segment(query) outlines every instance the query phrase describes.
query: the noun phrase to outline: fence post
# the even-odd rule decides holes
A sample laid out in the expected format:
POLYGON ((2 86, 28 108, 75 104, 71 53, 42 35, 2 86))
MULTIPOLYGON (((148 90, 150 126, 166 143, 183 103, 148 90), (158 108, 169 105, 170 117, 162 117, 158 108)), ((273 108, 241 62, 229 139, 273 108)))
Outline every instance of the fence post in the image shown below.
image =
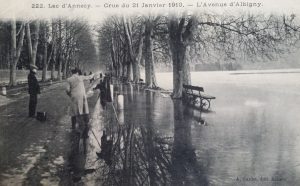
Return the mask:
POLYGON ((118 105, 118 110, 123 110, 124 108, 124 96, 122 95, 118 95, 118 101, 117 99, 118 105))
POLYGON ((111 98, 113 102, 114 99, 114 87, 112 83, 110 86, 111 98))
POLYGON ((6 96, 7 95, 7 91, 5 86, 3 86, 2 89, 2 95, 6 96))

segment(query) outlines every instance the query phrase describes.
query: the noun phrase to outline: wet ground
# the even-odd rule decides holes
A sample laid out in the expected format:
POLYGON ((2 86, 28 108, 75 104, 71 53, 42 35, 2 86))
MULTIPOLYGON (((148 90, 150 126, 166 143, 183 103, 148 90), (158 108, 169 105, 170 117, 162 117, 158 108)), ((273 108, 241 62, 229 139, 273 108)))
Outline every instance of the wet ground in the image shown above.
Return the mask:
POLYGON ((89 98, 91 114, 89 137, 87 141, 87 154, 83 153, 81 143, 79 152, 72 156, 70 122, 63 107, 57 106, 65 101, 63 87, 55 87, 40 98, 46 101, 55 96, 58 101, 44 106, 42 110, 49 111, 49 124, 45 125, 26 118, 27 113, 26 98, 20 98, 16 106, 1 107, 1 114, 6 113, 7 120, 10 126, 1 123, 1 149, 1 183, 8 183, 13 180, 17 185, 150 185, 300 185, 300 125, 299 106, 300 100, 298 86, 293 82, 295 73, 290 83, 288 78, 277 83, 271 83, 262 77, 255 77, 255 81, 259 79, 258 83, 253 83, 247 76, 239 79, 248 79, 248 83, 233 82, 223 77, 215 77, 221 81, 203 82, 206 92, 217 97, 212 103, 210 112, 201 112, 186 105, 180 100, 173 100, 164 94, 143 89, 139 86, 115 84, 114 100, 113 104, 108 104, 105 109, 100 106, 96 93, 89 98), (116 97, 120 94, 124 95, 124 110, 117 103, 116 97), (104 140, 103 136, 103 130, 108 135, 104 140))
MULTIPOLYGON (((40 122, 33 118, 28 118, 28 95, 26 91, 20 92, 17 94, 8 95, 5 99, 1 99, 4 103, 0 107, 0 185, 71 185, 66 183, 72 183, 72 171, 68 160, 72 151, 71 146, 72 142, 71 139, 72 135, 70 118, 68 115, 69 98, 65 95, 65 83, 60 83, 42 88, 42 93, 38 100, 37 111, 44 111, 48 113, 46 122, 40 122)), ((89 97, 89 104, 91 111, 93 111, 97 98, 96 94, 89 97)))

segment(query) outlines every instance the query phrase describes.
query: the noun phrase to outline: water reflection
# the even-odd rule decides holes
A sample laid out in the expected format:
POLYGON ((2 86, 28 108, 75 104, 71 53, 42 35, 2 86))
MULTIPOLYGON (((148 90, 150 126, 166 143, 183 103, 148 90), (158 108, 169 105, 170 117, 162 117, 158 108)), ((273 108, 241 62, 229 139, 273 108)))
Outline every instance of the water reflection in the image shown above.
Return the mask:
MULTIPOLYGON (((158 94, 153 92, 140 90, 140 93, 127 87, 123 87, 125 106, 124 115, 121 115, 120 121, 124 116, 124 125, 119 125, 110 123, 111 127, 106 127, 107 132, 113 142, 111 156, 112 164, 105 163, 99 172, 99 176, 101 180, 102 185, 156 185, 207 185, 207 180, 199 162, 197 160, 195 150, 192 144, 191 131, 191 122, 193 120, 193 110, 182 105, 181 101, 175 100, 172 106, 171 101, 166 107, 173 108, 169 110, 175 112, 171 114, 174 120, 174 133, 169 136, 163 135, 159 130, 159 124, 156 119, 158 107, 165 106, 158 94)), ((173 123, 168 124, 173 126, 173 123)))
POLYGON ((85 140, 80 140, 80 136, 76 130, 72 130, 72 131, 70 134, 71 147, 71 151, 69 155, 69 164, 72 181, 75 183, 80 181, 81 179, 85 174, 85 169, 86 155, 84 147, 85 148, 86 148, 84 143, 86 143, 85 140))
POLYGON ((172 169, 171 173, 172 177, 172 185, 208 185, 208 182, 203 170, 198 162, 196 157, 195 150, 192 144, 191 129, 191 115, 193 115, 193 110, 187 106, 183 106, 181 100, 173 100, 174 108, 174 140, 172 152, 172 169))

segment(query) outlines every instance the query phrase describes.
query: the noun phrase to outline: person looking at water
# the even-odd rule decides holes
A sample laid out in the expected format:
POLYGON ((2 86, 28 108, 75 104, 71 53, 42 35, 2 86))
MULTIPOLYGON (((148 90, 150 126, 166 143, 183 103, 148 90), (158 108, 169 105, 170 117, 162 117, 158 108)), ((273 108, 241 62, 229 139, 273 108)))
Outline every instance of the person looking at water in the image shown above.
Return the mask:
POLYGON ((101 72, 100 75, 100 81, 103 80, 103 76, 101 72))
POLYGON ((100 91, 99 98, 100 96, 100 103, 103 109, 105 109, 106 103, 106 97, 105 93, 106 93, 105 85, 103 81, 101 76, 103 75, 101 73, 100 76, 100 83, 96 85, 96 87, 92 89, 94 90, 99 89, 100 91))
POLYGON ((80 73, 76 67, 75 69, 71 70, 72 76, 67 79, 67 88, 66 92, 69 97, 70 97, 71 101, 71 106, 70 104, 71 110, 71 117, 72 129, 75 129, 77 123, 79 124, 79 128, 82 135, 87 135, 87 130, 88 126, 87 125, 89 121, 89 109, 88 105, 86 92, 84 84, 84 80, 86 80, 90 78, 90 76, 81 76, 77 73, 80 73))
POLYGON ((112 102, 111 92, 110 87, 111 79, 109 75, 110 74, 105 73, 104 79, 103 80, 105 88, 105 92, 106 90, 105 95, 106 97, 105 98, 107 102, 112 102))

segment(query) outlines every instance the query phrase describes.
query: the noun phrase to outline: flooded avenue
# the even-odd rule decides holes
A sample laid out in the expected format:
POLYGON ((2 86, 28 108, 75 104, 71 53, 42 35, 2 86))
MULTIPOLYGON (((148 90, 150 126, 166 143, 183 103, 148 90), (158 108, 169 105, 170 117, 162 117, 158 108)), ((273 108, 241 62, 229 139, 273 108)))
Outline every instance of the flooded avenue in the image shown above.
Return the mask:
MULTIPOLYGON (((300 185, 300 146, 298 142, 300 137, 299 94, 299 85, 295 84, 295 78, 300 74, 274 74, 261 76, 250 74, 245 75, 221 74, 214 72, 206 72, 197 77, 192 76, 196 86, 204 86, 205 93, 216 96, 216 100, 212 100, 210 111, 202 112, 185 104, 180 100, 173 100, 165 93, 145 89, 137 85, 114 83, 114 102, 103 109, 100 105, 96 92, 89 99, 89 104, 92 108, 89 135, 86 155, 81 152, 72 155, 70 123, 66 110, 61 111, 62 115, 55 115, 58 119, 54 121, 54 114, 49 126, 27 121, 28 125, 24 125, 27 131, 21 132, 19 128, 19 133, 15 134, 6 126, 6 135, 2 134, 2 147, 1 155, 4 159, 5 166, 1 167, 2 184, 14 180, 20 180, 15 185, 34 183, 38 185, 110 185, 230 185, 300 185), (124 95, 124 110, 117 106, 117 95, 124 95), (9 148, 3 136, 11 140, 10 145, 22 144, 22 146, 9 148), (105 148, 103 144, 103 131, 107 132, 105 142, 110 142, 105 148), (15 159, 28 161, 19 165, 14 163, 15 159), (22 142, 15 136, 22 134, 22 142), (34 136, 33 131, 41 131, 34 136)), ((50 94, 61 94, 62 87, 58 86, 50 94)), ((171 84, 167 76, 161 87, 168 89, 167 85, 171 84)), ((19 106, 26 105, 26 101, 19 101, 19 106)), ((49 106, 58 108, 56 102, 49 106)), ((41 99, 47 100, 47 95, 43 95, 41 99)), ((23 126, 21 119, 17 124, 23 126)), ((158 79, 166 75, 159 74, 158 79)), ((2 111, 7 112, 10 106, 2 111)), ((21 113, 26 111, 19 109, 21 113)))

